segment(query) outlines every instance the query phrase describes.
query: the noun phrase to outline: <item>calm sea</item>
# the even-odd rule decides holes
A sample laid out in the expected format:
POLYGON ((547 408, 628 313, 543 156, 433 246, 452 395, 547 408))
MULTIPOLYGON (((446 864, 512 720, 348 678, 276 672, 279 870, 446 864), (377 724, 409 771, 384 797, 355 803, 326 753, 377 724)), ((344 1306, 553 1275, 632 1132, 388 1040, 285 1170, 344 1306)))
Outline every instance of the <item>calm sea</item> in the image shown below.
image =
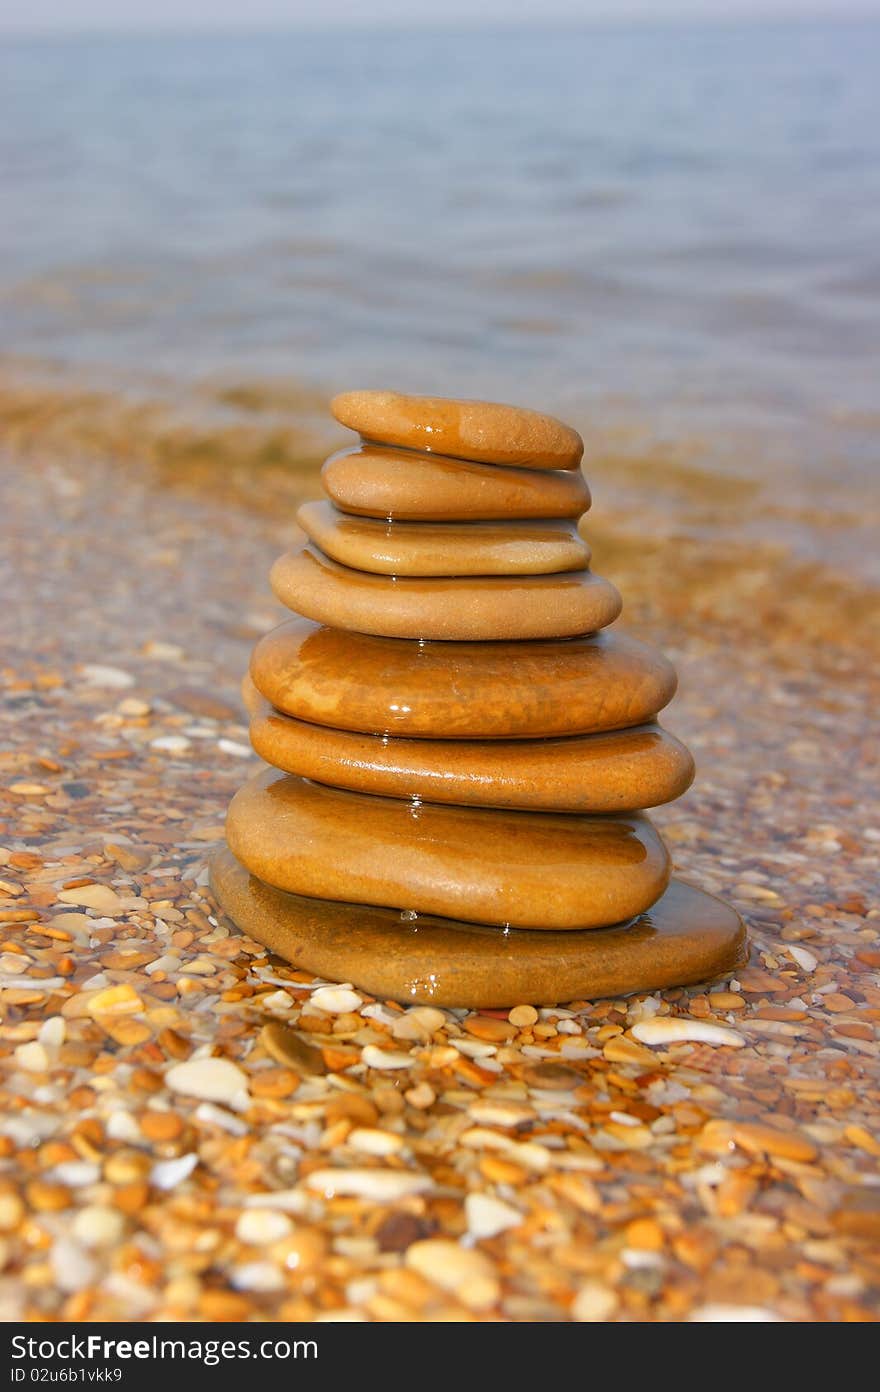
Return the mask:
POLYGON ((880 24, 831 23, 463 33, 330 33, 6 41, 0 48, 0 158, 4 192, 0 234, 0 354, 186 381, 212 373, 245 379, 283 375, 323 387, 387 384, 446 393, 495 394, 583 415, 615 403, 649 418, 790 425, 848 423, 871 433, 871 449, 849 451, 853 469, 875 459, 880 368, 880 24))

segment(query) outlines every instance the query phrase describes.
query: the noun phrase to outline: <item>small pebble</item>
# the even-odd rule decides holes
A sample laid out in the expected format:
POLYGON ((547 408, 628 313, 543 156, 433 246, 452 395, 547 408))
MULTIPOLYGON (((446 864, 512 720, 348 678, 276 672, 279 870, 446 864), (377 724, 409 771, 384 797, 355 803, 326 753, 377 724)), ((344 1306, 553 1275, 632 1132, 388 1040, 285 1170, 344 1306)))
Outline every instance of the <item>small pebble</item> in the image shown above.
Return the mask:
POLYGON ((141 699, 133 697, 122 698, 116 708, 119 714, 127 717, 136 718, 143 717, 151 713, 151 708, 149 703, 141 699))
POLYGON ((167 735, 158 737, 150 742, 150 747, 158 751, 173 754, 186 752, 191 746, 190 739, 182 735, 167 735))
POLYGON ((46 1049, 42 1043, 35 1041, 19 1045, 15 1048, 14 1053, 17 1065, 25 1071, 39 1073, 47 1071, 50 1065, 50 1060, 46 1049))
POLYGON ((50 1016, 43 1021, 38 1032, 38 1040, 46 1049, 57 1049, 63 1044, 66 1036, 66 1023, 62 1016, 50 1016))
POLYGON ((270 1262, 263 1261, 242 1264, 231 1269, 230 1274, 231 1283, 234 1289, 262 1293, 267 1293, 283 1290, 285 1283, 284 1277, 279 1269, 270 1262))
POLYGON ((572 1305, 572 1317, 579 1322, 605 1322, 611 1320, 618 1308, 619 1298, 613 1289, 597 1281, 589 1281, 580 1287, 572 1305))
POLYGON ((15 1230, 22 1220, 25 1210, 24 1204, 20 1196, 12 1190, 1 1190, 0 1195, 0 1232, 10 1232, 15 1230))
POLYGON ((293 1225, 285 1213, 268 1208, 250 1208, 242 1212, 236 1223, 236 1236, 240 1242, 256 1246, 261 1246, 280 1241, 288 1236, 293 1231, 293 1225))
POLYGON ((790 955, 797 964, 805 971, 811 973, 815 971, 818 964, 818 959, 808 949, 795 945, 789 945, 788 950, 790 955))
POLYGON ((98 1275, 96 1264, 79 1243, 67 1237, 59 1237, 51 1249, 50 1261, 55 1282, 60 1290, 72 1294, 94 1284, 98 1275))
POLYGON ((217 741, 217 746, 220 751, 230 756, 240 758, 249 758, 253 757, 253 750, 248 746, 227 738, 222 738, 217 741))
POLYGON ((478 1240, 491 1238, 523 1222, 523 1216, 521 1212, 510 1205, 488 1195, 476 1193, 467 1195, 465 1203, 465 1210, 469 1234, 478 1240))
POLYGON ((111 887, 100 884, 91 884, 59 891, 58 898, 60 902, 96 910, 103 915, 115 917, 122 912, 122 903, 118 895, 111 887))
POLYGON ((447 1239, 435 1238, 415 1242, 406 1250, 405 1265, 439 1288, 454 1295, 457 1300, 472 1310, 483 1311, 490 1309, 500 1297, 500 1284, 493 1265, 482 1252, 461 1247, 458 1243, 447 1239))
POLYGON ((172 1066, 165 1073, 165 1083, 173 1092, 211 1102, 228 1102, 247 1089, 247 1076, 236 1064, 225 1058, 205 1057, 185 1061, 172 1066))
POLYGON ((331 986, 323 986, 314 991, 311 996, 311 1004, 321 1010, 331 1014, 343 1014, 357 1011, 363 1003, 362 997, 352 990, 341 987, 331 986))
POLYGON ((719 1303, 711 1303, 694 1308, 689 1317, 689 1322, 707 1322, 714 1323, 737 1322, 785 1322, 782 1317, 763 1307, 750 1305, 734 1305, 719 1303))
POLYGON ((538 1021, 539 1017, 538 1011, 532 1005, 519 1005, 512 1008, 508 1014, 508 1022, 518 1028, 527 1028, 533 1025, 538 1021))
POLYGON ((413 1067, 415 1060, 411 1055, 391 1050, 384 1050, 374 1045, 367 1045, 363 1048, 361 1056, 364 1063, 367 1067, 379 1070, 394 1070, 413 1067))
POLYGON ((85 682, 92 686, 103 687, 109 689, 125 689, 134 685, 134 677, 123 670, 115 667, 97 664, 86 664, 81 669, 81 674, 85 682))
POLYGON ((150 1181, 153 1186, 162 1190, 172 1190, 185 1181, 192 1173, 198 1165, 198 1155, 191 1153, 155 1164, 150 1173, 150 1181))
POLYGON ((404 1146, 403 1138, 398 1134, 375 1128, 362 1128, 354 1128, 347 1136, 346 1144, 354 1149, 363 1153, 379 1156, 386 1156, 398 1153, 404 1146))
POLYGON ((411 1195, 425 1193, 434 1186, 428 1175, 402 1170, 360 1169, 320 1169, 310 1173, 304 1181, 307 1186, 328 1196, 344 1195, 376 1200, 385 1203, 411 1195))
POLYGON ((746 1042, 743 1036, 732 1029, 698 1020, 681 1017, 659 1016, 652 1019, 637 1022, 632 1028, 632 1035, 643 1044, 654 1046, 686 1041, 739 1048, 746 1042))
POLYGON ((72 1227, 73 1236, 87 1248, 111 1248, 120 1241, 125 1225, 123 1216, 117 1209, 96 1205, 79 1210, 74 1219, 72 1227))
POLYGON ((391 1027, 391 1031, 394 1038, 406 1040, 427 1040, 445 1025, 447 1016, 441 1011, 433 1007, 425 1006, 413 1006, 396 1017, 391 1027))

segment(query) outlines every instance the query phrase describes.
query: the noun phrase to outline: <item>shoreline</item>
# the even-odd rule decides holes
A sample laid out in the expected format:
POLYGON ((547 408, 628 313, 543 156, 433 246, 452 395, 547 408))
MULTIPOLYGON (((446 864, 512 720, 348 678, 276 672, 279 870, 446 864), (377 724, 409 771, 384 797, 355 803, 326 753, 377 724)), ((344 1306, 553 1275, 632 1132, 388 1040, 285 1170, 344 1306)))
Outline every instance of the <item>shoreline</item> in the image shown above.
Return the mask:
MULTIPOLYGON (((876 629, 880 610, 880 564, 867 540, 873 533, 877 503, 868 495, 859 511, 845 490, 832 490, 808 477, 793 478, 792 446, 786 459, 779 439, 727 436, 710 445, 702 435, 653 435, 640 421, 577 422, 585 438, 584 470, 595 499, 581 526, 594 551, 593 570, 618 577, 628 597, 626 620, 639 624, 666 614, 685 630, 716 625, 734 638, 774 631, 793 635, 810 648, 862 646, 877 653, 876 629)), ((44 364, 5 366, 0 359, 0 450, 12 459, 50 458, 74 480, 83 460, 105 461, 131 471, 142 486, 223 500, 227 506, 286 519, 289 536, 297 505, 320 492, 318 474, 324 458, 353 438, 328 417, 325 391, 295 382, 210 380, 194 383, 110 381, 58 370, 50 374, 44 364)))

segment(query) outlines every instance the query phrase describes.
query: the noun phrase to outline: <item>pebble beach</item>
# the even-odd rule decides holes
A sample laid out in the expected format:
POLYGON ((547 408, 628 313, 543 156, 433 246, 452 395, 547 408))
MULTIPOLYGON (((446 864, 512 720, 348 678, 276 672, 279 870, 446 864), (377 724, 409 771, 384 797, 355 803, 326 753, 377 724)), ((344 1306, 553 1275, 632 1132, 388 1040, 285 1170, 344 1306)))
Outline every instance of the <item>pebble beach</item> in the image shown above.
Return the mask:
MULTIPOLYGON (((317 461, 337 440, 321 421, 321 398, 304 396, 280 437, 244 424, 218 436, 101 410, 59 390, 51 410, 22 389, 4 400, 1 471, 5 626, 0 854, 0 1310, 4 1319, 270 1321, 867 1321, 877 1317, 880 1244, 880 913, 875 898, 880 852, 876 743, 869 728, 878 697, 876 595, 854 571, 814 563, 756 534, 768 506, 747 481, 702 471, 693 454, 594 433, 583 465, 596 502, 583 527, 596 567, 627 595, 621 631, 661 646, 680 673, 668 722, 695 753, 698 777, 685 797, 654 814, 682 878, 729 899, 747 920, 752 954, 733 974, 698 987, 560 1006, 477 1012, 400 1005, 299 973, 235 930, 215 909, 207 870, 232 792, 255 770, 239 688, 253 642, 284 616, 265 580, 271 561, 291 543, 297 506, 317 493, 317 461)), ((804 509, 800 525, 821 552, 824 514, 804 509)))

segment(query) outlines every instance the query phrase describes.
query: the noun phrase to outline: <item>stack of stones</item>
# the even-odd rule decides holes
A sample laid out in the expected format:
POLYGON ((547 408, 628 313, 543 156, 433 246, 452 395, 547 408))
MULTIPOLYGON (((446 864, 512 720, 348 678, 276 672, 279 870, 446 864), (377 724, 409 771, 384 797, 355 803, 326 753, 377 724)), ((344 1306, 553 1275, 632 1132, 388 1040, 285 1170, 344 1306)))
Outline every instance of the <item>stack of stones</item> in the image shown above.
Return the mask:
POLYGON ((276 596, 297 615, 258 642, 245 688, 253 747, 270 766, 238 791, 229 809, 226 848, 214 859, 212 884, 222 907, 242 929, 299 967, 386 998, 469 1008, 551 1003, 698 982, 731 968, 742 958, 743 928, 735 912, 709 894, 670 878, 669 852, 643 809, 677 799, 691 783, 694 763, 685 747, 654 720, 675 692, 676 675, 664 656, 639 641, 605 630, 618 616, 622 600, 612 585, 589 570, 590 551, 576 527, 591 498, 580 468, 581 436, 549 416, 497 404, 357 392, 335 398, 332 412, 362 440, 326 461, 322 479, 330 501, 307 503, 297 514, 308 544, 278 559, 270 576, 276 596))

